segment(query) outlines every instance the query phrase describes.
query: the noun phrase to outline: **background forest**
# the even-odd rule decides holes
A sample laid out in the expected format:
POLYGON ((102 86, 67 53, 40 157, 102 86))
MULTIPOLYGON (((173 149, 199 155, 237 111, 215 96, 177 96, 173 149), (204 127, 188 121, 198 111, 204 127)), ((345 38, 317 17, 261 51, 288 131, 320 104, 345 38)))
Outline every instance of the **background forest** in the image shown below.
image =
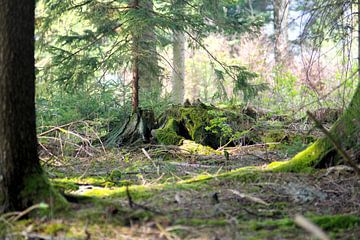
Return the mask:
MULTIPOLYGON (((112 239, 358 239, 360 235, 359 163, 360 159, 360 79, 359 2, 350 0, 68 0, 36 0, 35 16, 36 131, 40 164, 46 173, 45 187, 29 177, 25 187, 26 210, 0 214, 0 239, 112 239)), ((0 170, 0 191, 3 179, 0 170)))
POLYGON ((320 24, 320 15, 310 16, 314 3, 298 1, 283 2, 261 1, 195 1, 191 3, 184 1, 140 2, 141 9, 136 11, 129 7, 127 2, 115 1, 39 1, 37 7, 37 43, 37 94, 38 126, 59 125, 82 119, 98 121, 103 125, 116 121, 123 121, 131 112, 131 96, 132 62, 136 56, 140 62, 140 78, 141 106, 154 109, 158 114, 171 103, 183 103, 187 98, 192 102, 198 98, 205 103, 232 105, 246 104, 298 117, 304 116, 305 110, 329 107, 342 109, 348 104, 356 85, 352 54, 356 54, 350 31, 346 33, 343 28, 353 21, 353 17, 344 17, 338 26, 320 24), (330 31, 337 35, 330 39, 326 34, 330 31), (276 20, 276 11, 279 16, 276 20))

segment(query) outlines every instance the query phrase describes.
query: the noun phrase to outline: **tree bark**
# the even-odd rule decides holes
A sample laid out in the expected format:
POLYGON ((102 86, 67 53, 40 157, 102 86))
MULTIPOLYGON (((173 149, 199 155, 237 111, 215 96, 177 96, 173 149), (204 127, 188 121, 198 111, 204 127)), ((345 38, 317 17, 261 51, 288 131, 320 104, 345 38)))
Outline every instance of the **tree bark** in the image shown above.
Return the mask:
MULTIPOLYGON (((138 32, 133 31, 132 34, 132 86, 132 112, 134 115, 137 111, 139 106, 139 53, 140 49, 139 48, 139 37, 137 33, 138 32)), ((137 9, 140 7, 139 4, 139 0, 135 0, 131 1, 130 6, 135 9, 137 9)))
MULTIPOLYGON (((156 37, 154 29, 154 26, 146 25, 139 29, 133 29, 132 32, 132 82, 132 112, 136 113, 139 106, 140 102, 145 101, 149 98, 155 99, 160 96, 161 86, 159 75, 158 57, 156 47, 156 37)), ((153 9, 153 4, 152 0, 131 0, 129 6, 135 10, 145 8, 148 12, 148 16, 151 17, 153 9)))
POLYGON ((173 47, 173 65, 172 84, 172 88, 173 100, 175 103, 182 104, 184 101, 184 91, 185 85, 184 87, 185 75, 185 38, 184 33, 180 32, 174 32, 173 47))
POLYGON ((132 108, 132 112, 133 114, 137 112, 139 105, 139 64, 138 57, 134 57, 132 69, 132 108))
MULTIPOLYGON (((155 27, 151 24, 146 26, 146 28, 141 31, 138 29, 140 33, 138 41, 139 41, 139 51, 140 55, 139 60, 139 85, 140 97, 145 98, 145 100, 149 97, 155 99, 160 96, 161 86, 159 75, 159 70, 157 49, 156 48, 157 42, 155 31, 155 27)), ((150 19, 153 15, 153 0, 138 0, 139 7, 144 8, 147 10, 150 19)))
POLYGON ((288 17, 290 0, 274 0, 273 2, 274 14, 274 33, 275 39, 274 46, 275 64, 278 65, 286 65, 286 60, 288 52, 288 17))
POLYGON ((52 194, 51 188, 43 174, 39 161, 37 153, 36 125, 35 120, 35 90, 34 45, 34 21, 35 1, 7 0, 0 0, 0 119, 0 213, 13 210, 21 210, 41 201, 48 201, 52 194))

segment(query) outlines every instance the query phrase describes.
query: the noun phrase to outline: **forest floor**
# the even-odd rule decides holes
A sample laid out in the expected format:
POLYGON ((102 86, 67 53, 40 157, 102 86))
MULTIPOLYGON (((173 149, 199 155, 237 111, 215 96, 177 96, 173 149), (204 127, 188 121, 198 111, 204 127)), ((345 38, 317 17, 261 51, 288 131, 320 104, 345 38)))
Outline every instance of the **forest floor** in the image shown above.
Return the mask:
POLYGON ((312 239, 312 235, 294 222, 295 216, 301 215, 322 229, 332 239, 360 239, 360 180, 348 167, 340 166, 301 173, 288 173, 272 172, 266 169, 267 164, 276 161, 284 161, 304 146, 294 149, 294 143, 288 144, 277 143, 269 144, 259 144, 226 148, 229 157, 222 151, 213 151, 186 140, 182 146, 145 145, 110 149, 89 157, 78 156, 64 160, 53 159, 44 164, 54 185, 65 193, 71 203, 68 210, 51 214, 46 217, 36 217, 9 224, 9 232, 14 236, 24 236, 30 239, 260 239, 312 239))

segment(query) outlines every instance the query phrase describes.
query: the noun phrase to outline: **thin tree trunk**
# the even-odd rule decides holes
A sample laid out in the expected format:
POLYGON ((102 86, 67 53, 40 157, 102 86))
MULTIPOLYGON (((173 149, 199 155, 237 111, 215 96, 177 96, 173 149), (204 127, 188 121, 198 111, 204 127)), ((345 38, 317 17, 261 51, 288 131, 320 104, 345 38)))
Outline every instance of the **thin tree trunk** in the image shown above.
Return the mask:
POLYGON ((139 104, 139 65, 137 57, 135 57, 135 58, 133 61, 132 72, 133 76, 132 81, 132 112, 133 114, 137 112, 139 104))
POLYGON ((40 201, 49 201, 50 193, 50 188, 40 166, 37 150, 36 128, 35 117, 35 79, 34 56, 34 22, 35 0, 29 0, 25 1, 17 0, 0 0, 0 110, 0 213, 12 210, 21 210, 40 201))
POLYGON ((287 60, 288 48, 288 17, 290 0, 274 0, 273 2, 274 14, 274 31, 275 41, 274 46, 275 64, 278 65, 286 65, 287 60))
MULTIPOLYGON (((139 106, 139 53, 139 38, 138 33, 134 31, 132 34, 132 58, 133 56, 132 63, 132 112, 134 115, 137 111, 139 106)), ((130 5, 132 8, 137 9, 139 8, 139 0, 133 0, 130 5)))
POLYGON ((172 83, 172 87, 173 101, 176 103, 180 104, 184 102, 184 88, 185 88, 184 84, 185 78, 185 38, 184 33, 180 32, 174 32, 173 47, 173 66, 172 83))

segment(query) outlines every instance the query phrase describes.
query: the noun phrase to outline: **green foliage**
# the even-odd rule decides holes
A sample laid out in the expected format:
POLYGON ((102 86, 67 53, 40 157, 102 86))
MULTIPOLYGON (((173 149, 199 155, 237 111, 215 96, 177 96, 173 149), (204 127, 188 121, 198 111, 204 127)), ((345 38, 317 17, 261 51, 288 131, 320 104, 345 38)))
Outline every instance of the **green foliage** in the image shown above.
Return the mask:
POLYGON ((257 96, 259 93, 268 89, 267 85, 264 83, 255 84, 250 82, 259 76, 257 74, 250 71, 246 68, 242 66, 224 66, 224 71, 218 69, 214 69, 218 83, 221 87, 219 88, 222 92, 218 95, 220 96, 225 94, 223 89, 224 89, 221 85, 225 80, 225 76, 228 75, 228 77, 232 79, 234 87, 233 88, 233 93, 235 97, 242 95, 243 102, 247 102, 257 96))
MULTIPOLYGON (((59 87, 56 91, 75 93, 80 89, 84 90, 90 85, 99 82, 107 82, 107 76, 116 75, 120 72, 129 74, 134 56, 138 57, 140 66, 147 71, 142 73, 141 78, 147 79, 160 77, 163 70, 157 62, 164 58, 158 51, 172 43, 171 38, 173 31, 181 31, 190 36, 191 42, 194 46, 202 46, 202 39, 212 32, 241 33, 250 31, 255 32, 262 24, 262 16, 252 14, 246 11, 246 6, 242 1, 236 2, 227 0, 219 1, 199 0, 185 1, 162 1, 142 0, 138 8, 133 8, 130 1, 87 1, 79 3, 68 0, 61 1, 53 0, 40 0, 37 4, 36 18, 37 54, 37 78, 39 82, 51 82, 59 87), (227 8, 233 11, 223 11, 227 8), (240 13, 235 9, 241 9, 240 13)), ((146 92, 141 98, 140 105, 145 106, 158 106, 159 92, 146 92)), ((68 115, 80 117, 73 112, 68 115)), ((128 80, 128 75, 123 77, 128 80)), ((65 119, 70 117, 65 115, 65 119)))
POLYGON ((105 126, 107 126, 116 120, 117 121, 123 121, 130 110, 130 103, 128 98, 129 92, 129 88, 126 87, 122 89, 124 91, 118 91, 119 85, 109 83, 108 84, 90 85, 85 89, 80 88, 75 92, 71 93, 63 92, 60 88, 53 85, 45 83, 37 85, 36 108, 37 106, 37 121, 39 126, 57 126, 80 120, 91 120, 96 121, 105 126))
POLYGON ((233 134, 233 130, 229 124, 227 122, 228 120, 226 116, 224 116, 223 112, 216 110, 210 110, 209 109, 208 114, 213 117, 210 120, 210 125, 205 127, 205 130, 213 133, 217 135, 220 135, 220 145, 221 147, 223 143, 223 139, 229 139, 233 134))
POLYGON ((306 4, 298 4, 298 10, 303 12, 303 14, 309 14, 309 19, 307 20, 306 27, 303 32, 302 38, 307 41, 311 43, 315 48, 320 48, 322 44, 328 41, 340 42, 341 41, 347 41, 352 38, 352 32, 351 30, 354 19, 353 18, 354 11, 353 7, 354 1, 352 0, 334 0, 330 1, 324 0, 319 0, 315 1, 312 1, 306 4))

